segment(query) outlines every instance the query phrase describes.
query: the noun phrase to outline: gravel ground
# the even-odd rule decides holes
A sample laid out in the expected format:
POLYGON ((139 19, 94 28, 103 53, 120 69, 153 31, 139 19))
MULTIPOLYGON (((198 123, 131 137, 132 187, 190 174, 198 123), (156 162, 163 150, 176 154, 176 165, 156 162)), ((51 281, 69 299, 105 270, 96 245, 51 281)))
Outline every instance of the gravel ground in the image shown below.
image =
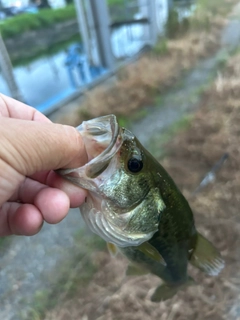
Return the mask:
POLYGON ((74 235, 83 225, 79 211, 79 209, 71 209, 66 219, 65 218, 60 224, 51 226, 47 224, 44 225, 40 233, 32 237, 21 237, 19 236, 13 237, 11 243, 7 245, 6 249, 1 249, 0 254, 0 319, 9 320, 15 320, 20 319, 20 313, 24 314, 24 309, 29 310, 32 299, 37 291, 39 292, 49 288, 51 281, 49 281, 49 273, 53 270, 57 270, 59 264, 70 258, 71 253, 74 246, 74 235))
MULTIPOLYGON (((48 275, 56 271, 64 261, 71 259, 72 250, 75 244, 74 234, 84 227, 78 209, 71 210, 67 218, 58 225, 52 226, 45 224, 42 230, 38 235, 31 237, 13 237, 12 240, 6 247, 0 248, 0 319, 9 320, 21 320, 26 312, 31 308, 31 304, 36 293, 48 289, 51 284, 51 280, 48 275)), ((215 70, 221 56, 239 45, 240 39, 240 22, 235 18, 229 22, 223 33, 223 47, 215 56, 200 63, 198 67, 188 74, 182 81, 181 87, 175 89, 171 92, 167 94, 163 100, 163 107, 154 109, 146 118, 132 126, 132 130, 146 146, 152 135, 162 131, 185 114, 197 107, 197 98, 194 102, 188 97, 196 97, 196 92, 200 87, 204 85, 215 70)))

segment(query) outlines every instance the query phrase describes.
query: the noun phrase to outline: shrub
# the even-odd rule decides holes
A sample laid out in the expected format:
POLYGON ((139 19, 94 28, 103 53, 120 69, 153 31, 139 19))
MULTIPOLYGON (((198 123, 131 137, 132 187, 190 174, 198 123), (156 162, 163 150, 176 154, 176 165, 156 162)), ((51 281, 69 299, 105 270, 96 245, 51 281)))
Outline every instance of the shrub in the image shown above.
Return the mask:
POLYGON ((0 24, 0 31, 4 39, 5 39, 17 36, 27 31, 44 28, 54 23, 66 21, 72 19, 76 17, 75 7, 73 5, 69 5, 64 8, 58 9, 44 9, 40 10, 37 14, 31 14, 27 13, 23 14, 7 19, 0 24))

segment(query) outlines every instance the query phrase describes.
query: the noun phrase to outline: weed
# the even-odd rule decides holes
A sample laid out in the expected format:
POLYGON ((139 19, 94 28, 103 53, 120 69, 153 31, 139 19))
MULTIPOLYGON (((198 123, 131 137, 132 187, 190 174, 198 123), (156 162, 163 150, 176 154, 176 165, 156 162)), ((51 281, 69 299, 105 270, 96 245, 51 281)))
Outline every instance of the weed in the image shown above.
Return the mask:
POLYGON ((223 22, 223 17, 226 16, 229 11, 232 7, 238 1, 234 0, 227 0, 229 1, 221 0, 197 0, 196 3, 196 9, 193 15, 190 19, 190 25, 192 29, 197 30, 203 30, 208 31, 213 28, 221 26, 223 22))
POLYGON ((166 28, 166 33, 169 39, 170 38, 176 38, 182 35, 188 31, 189 29, 190 24, 188 18, 180 19, 178 11, 174 8, 169 12, 169 13, 165 28, 166 28))
POLYGON ((11 236, 6 237, 0 237, 0 258, 3 253, 4 255, 4 253, 8 248, 11 243, 13 236, 10 237, 11 236))
POLYGON ((157 94, 154 98, 154 105, 158 107, 161 107, 163 103, 162 96, 158 94, 158 96, 157 94))
POLYGON ((162 159, 166 154, 166 144, 179 132, 187 130, 189 127, 194 116, 190 115, 186 115, 188 116, 184 116, 179 120, 174 123, 170 126, 168 128, 164 133, 155 135, 150 139, 148 147, 149 151, 158 159, 162 159))
POLYGON ((125 1, 126 0, 107 0, 108 5, 113 6, 120 5, 124 5, 125 1))
POLYGON ((74 5, 69 5, 64 8, 58 9, 52 10, 54 9, 43 9, 34 15, 27 13, 15 16, 5 20, 0 24, 0 31, 4 39, 15 37, 27 31, 39 29, 43 29, 48 26, 56 23, 65 21, 76 18, 76 13, 74 5))
POLYGON ((130 121, 128 117, 124 116, 119 116, 118 118, 118 122, 121 128, 122 127, 126 127, 124 128, 129 127, 129 125, 130 121))
POLYGON ((163 39, 159 39, 159 40, 155 46, 153 47, 152 52, 157 55, 159 55, 157 56, 166 55, 168 52, 168 46, 167 39, 165 38, 161 38, 163 39))

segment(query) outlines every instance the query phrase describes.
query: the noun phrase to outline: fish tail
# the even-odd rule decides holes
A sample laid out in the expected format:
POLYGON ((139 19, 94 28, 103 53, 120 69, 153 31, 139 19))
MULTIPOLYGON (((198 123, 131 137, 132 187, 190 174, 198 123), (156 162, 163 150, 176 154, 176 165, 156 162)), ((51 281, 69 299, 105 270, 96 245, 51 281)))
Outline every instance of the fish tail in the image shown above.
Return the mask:
POLYGON ((151 298, 151 301, 155 302, 159 302, 167 300, 173 297, 179 290, 183 290, 189 286, 195 284, 195 281, 190 277, 187 278, 189 279, 185 282, 179 285, 170 285, 166 283, 164 283, 157 287, 151 298))
POLYGON ((220 272, 224 267, 224 261, 221 256, 221 255, 217 249, 205 238, 199 233, 197 235, 197 239, 196 246, 191 256, 190 261, 191 264, 199 269, 209 275, 214 276, 218 275, 220 272))

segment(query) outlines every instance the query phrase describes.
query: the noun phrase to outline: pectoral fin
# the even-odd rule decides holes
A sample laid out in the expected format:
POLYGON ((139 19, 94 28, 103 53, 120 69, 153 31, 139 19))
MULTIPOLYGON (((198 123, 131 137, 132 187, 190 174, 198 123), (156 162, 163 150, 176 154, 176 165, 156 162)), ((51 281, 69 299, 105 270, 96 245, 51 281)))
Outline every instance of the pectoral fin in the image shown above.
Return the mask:
POLYGON ((166 266, 166 264, 163 258, 156 248, 152 246, 149 242, 145 242, 136 248, 140 251, 146 255, 148 257, 158 262, 159 262, 165 266, 166 266))
POLYGON ((224 267, 224 261, 221 256, 221 255, 215 247, 205 238, 199 233, 198 232, 196 246, 194 250, 190 259, 190 263, 194 266, 198 268, 202 271, 209 275, 214 276, 218 275, 220 272, 224 267))
POLYGON ((134 265, 129 265, 126 271, 126 275, 129 276, 138 276, 145 275, 149 273, 150 272, 146 270, 141 268, 134 265))
POLYGON ((117 246, 111 243, 107 242, 107 246, 108 250, 111 255, 111 256, 115 257, 118 253, 119 250, 118 250, 117 246))

